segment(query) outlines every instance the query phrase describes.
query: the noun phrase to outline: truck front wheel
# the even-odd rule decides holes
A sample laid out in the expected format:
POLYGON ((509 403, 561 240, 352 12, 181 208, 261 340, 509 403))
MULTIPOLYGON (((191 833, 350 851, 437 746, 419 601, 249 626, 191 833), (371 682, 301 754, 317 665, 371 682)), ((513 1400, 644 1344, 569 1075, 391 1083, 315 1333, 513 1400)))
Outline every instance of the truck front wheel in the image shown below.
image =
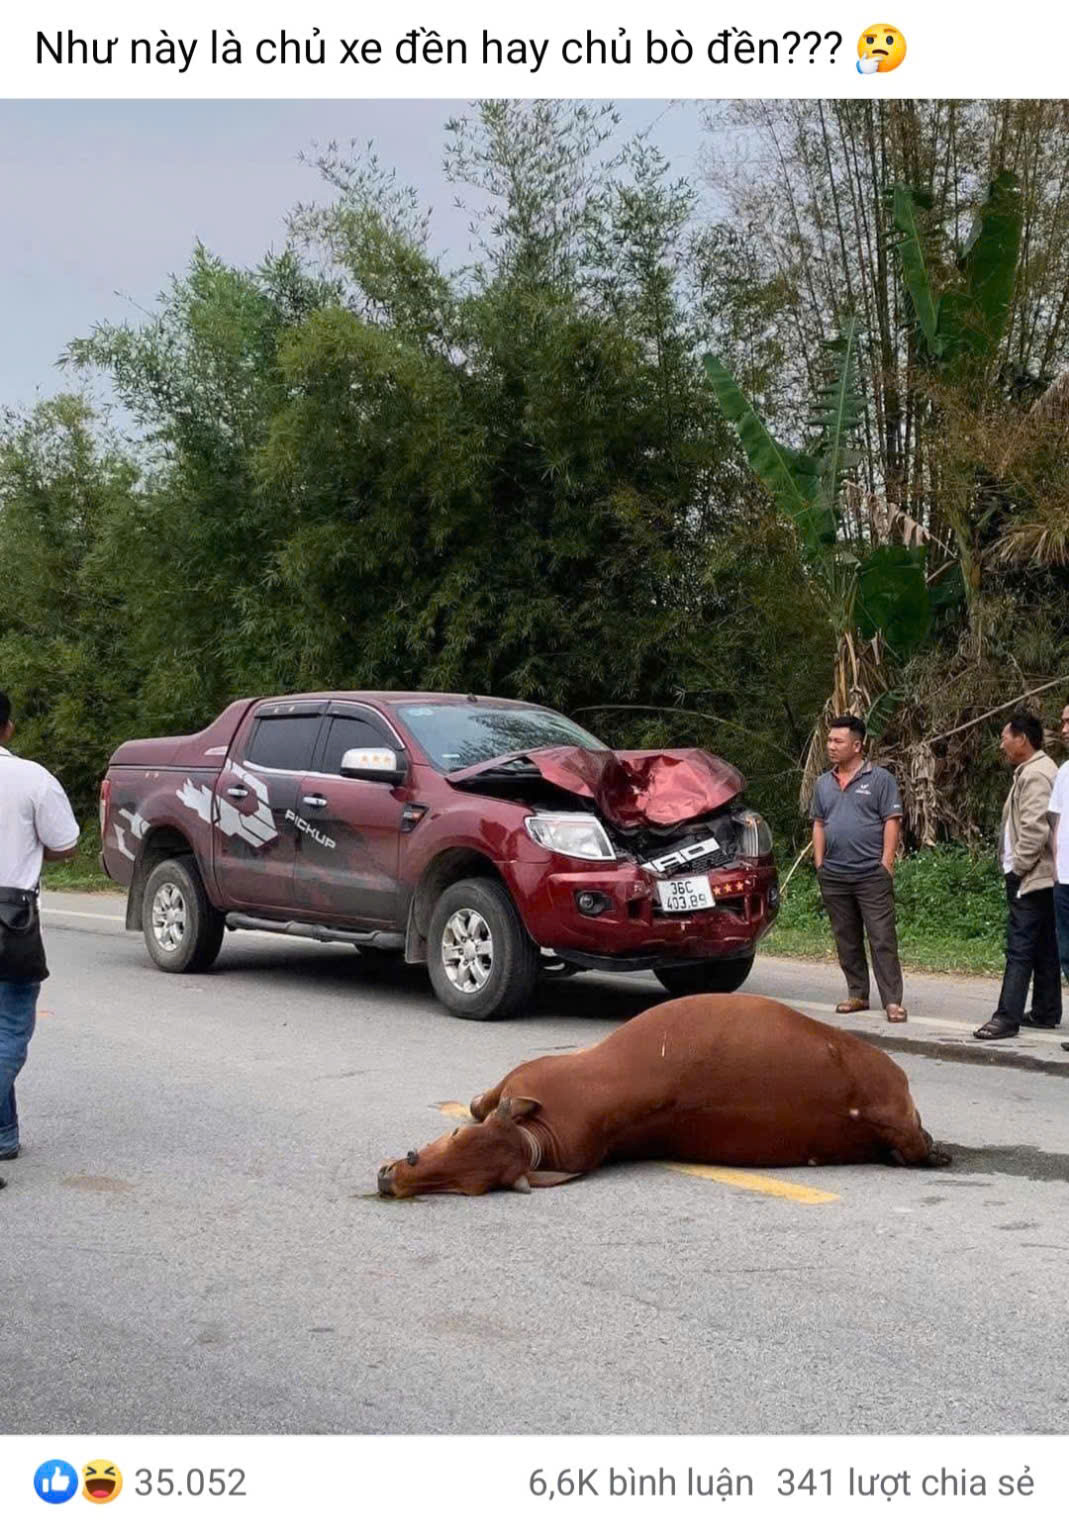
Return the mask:
POLYGON ((749 976, 754 962, 753 954, 744 957, 653 969, 654 973, 664 988, 675 997, 703 993, 730 993, 740 988, 749 976))
POLYGON ((162 862, 152 870, 146 882, 143 905, 142 926, 149 955, 159 968, 172 973, 205 971, 218 955, 224 935, 224 917, 209 902, 194 859, 187 855, 162 862))
POLYGON ((538 971, 538 949, 533 945, 505 888, 488 879, 467 879, 452 885, 440 897, 432 914, 428 935, 428 967, 435 994, 455 1016, 488 1021, 517 1014, 531 999, 538 971))

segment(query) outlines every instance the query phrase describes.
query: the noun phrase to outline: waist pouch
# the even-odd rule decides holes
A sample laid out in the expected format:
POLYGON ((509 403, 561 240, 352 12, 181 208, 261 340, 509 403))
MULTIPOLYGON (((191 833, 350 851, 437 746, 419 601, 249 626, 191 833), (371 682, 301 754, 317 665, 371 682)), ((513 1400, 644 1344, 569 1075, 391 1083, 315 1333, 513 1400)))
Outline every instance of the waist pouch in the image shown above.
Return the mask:
POLYGON ((48 975, 40 924, 37 895, 35 891, 0 887, 0 982, 30 983, 43 981, 48 975))

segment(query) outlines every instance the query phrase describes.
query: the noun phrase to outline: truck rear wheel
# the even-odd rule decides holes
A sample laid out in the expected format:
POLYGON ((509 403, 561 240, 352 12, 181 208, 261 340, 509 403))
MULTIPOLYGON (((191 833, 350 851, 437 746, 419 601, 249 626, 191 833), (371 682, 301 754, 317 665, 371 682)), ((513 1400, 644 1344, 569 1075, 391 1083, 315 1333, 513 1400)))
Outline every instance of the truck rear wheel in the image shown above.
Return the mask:
POLYGON ((538 951, 531 941, 505 888, 488 879, 467 879, 452 885, 440 896, 432 914, 428 935, 428 967, 435 994, 455 1016, 488 1021, 514 1015, 526 1005, 533 994, 538 968, 538 951))
POLYGON ((745 957, 716 961, 709 961, 675 967, 655 968, 654 973, 664 988, 672 995, 681 996, 702 993, 731 993, 738 989, 748 978, 754 963, 754 954, 745 957))
POLYGON ((159 968, 172 973, 205 971, 218 955, 224 935, 224 916, 209 903, 194 857, 183 856, 162 862, 152 870, 146 882, 143 904, 142 927, 149 955, 159 968))

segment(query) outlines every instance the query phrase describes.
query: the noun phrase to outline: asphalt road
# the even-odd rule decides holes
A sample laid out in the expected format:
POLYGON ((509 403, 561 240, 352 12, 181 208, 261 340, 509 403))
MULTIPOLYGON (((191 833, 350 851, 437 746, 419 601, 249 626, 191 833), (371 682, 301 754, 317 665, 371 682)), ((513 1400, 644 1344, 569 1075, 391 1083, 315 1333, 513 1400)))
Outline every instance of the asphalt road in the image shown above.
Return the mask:
MULTIPOLYGON (((50 979, 20 1093, 25 1149, 0 1196, 0 1432, 922 1433, 1063 1432, 1069 1407, 1065 1328, 1069 1233, 1069 1057, 1049 1035, 981 1049, 968 1034, 991 1009, 992 985, 914 979, 908 995, 916 1020, 887 1032, 931 1132, 957 1149, 953 1168, 923 1173, 871 1166, 780 1171, 755 1189, 651 1165, 614 1167, 552 1191, 389 1203, 374 1197, 374 1166, 442 1132, 449 1110, 526 1056, 588 1044, 663 994, 652 980, 584 977, 546 984, 532 1019, 490 1025, 457 1021, 438 1009, 421 970, 368 975, 355 952, 264 937, 230 935, 211 974, 179 978, 158 973, 109 900, 67 899, 49 921, 50 979), (809 1187, 835 1200, 803 1200, 809 1187)), ((748 988, 805 1003, 822 1017, 840 993, 836 971, 815 965, 762 961, 748 988)))

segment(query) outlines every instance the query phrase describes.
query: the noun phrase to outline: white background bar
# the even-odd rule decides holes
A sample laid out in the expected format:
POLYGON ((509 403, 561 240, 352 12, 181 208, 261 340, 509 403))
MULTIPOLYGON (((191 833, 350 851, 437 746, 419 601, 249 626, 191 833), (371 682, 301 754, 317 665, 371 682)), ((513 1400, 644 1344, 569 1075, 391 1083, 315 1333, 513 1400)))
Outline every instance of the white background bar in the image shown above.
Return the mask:
POLYGON ((272 0, 192 0, 148 6, 126 0, 5 6, 0 26, 0 94, 10 97, 342 97, 557 97, 672 98, 788 96, 1062 96, 1067 93, 1065 53, 1069 22, 1065 8, 1023 0, 1011 6, 980 2, 968 6, 913 0, 843 5, 812 0, 637 4, 630 0, 587 0, 582 6, 466 0, 416 0, 401 6, 372 6, 326 0, 297 7, 272 0), (890 73, 863 75, 856 70, 858 35, 878 20, 893 24, 907 38, 906 60, 890 73))

